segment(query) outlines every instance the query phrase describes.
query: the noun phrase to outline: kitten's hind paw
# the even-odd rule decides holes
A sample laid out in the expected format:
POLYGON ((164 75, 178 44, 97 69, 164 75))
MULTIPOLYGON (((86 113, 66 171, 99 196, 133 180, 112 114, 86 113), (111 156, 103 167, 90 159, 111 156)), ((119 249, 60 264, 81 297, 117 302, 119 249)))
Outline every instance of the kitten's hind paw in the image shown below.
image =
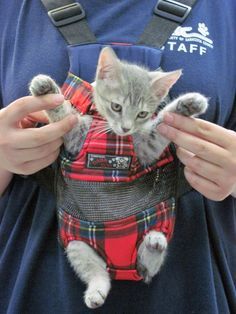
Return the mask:
POLYGON ((137 269, 139 274, 143 277, 143 281, 147 284, 151 282, 152 278, 158 273, 164 261, 166 255, 167 245, 167 239, 163 233, 153 230, 146 234, 143 241, 140 245, 138 250, 137 263, 137 269))
POLYGON ((109 280, 107 280, 104 278, 93 278, 95 279, 91 282, 90 283, 86 291, 85 292, 84 299, 86 304, 89 308, 94 309, 99 307, 103 305, 105 301, 110 290, 111 285, 109 280))
POLYGON ((189 93, 179 97, 177 100, 178 101, 176 107, 176 113, 178 113, 185 116, 193 116, 201 114, 205 112, 208 106, 208 101, 206 97, 199 93, 189 93))
POLYGON ((156 250, 160 252, 163 252, 167 247, 167 240, 163 233, 155 231, 150 231, 145 237, 144 241, 147 248, 151 251, 156 250))
POLYGON ((104 302, 106 297, 102 294, 102 291, 98 290, 95 290, 91 291, 86 291, 85 298, 84 297, 86 305, 90 308, 93 309, 100 307, 104 302))
POLYGON ((44 75, 40 74, 40 75, 35 76, 30 83, 29 87, 30 93, 34 96, 40 96, 48 94, 56 94, 60 93, 60 91, 57 85, 53 79, 46 75, 44 75))

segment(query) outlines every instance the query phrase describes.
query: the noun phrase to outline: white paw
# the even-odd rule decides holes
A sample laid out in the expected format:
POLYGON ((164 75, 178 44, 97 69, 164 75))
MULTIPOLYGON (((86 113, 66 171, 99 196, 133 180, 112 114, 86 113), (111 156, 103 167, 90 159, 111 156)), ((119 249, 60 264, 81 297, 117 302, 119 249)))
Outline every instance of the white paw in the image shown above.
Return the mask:
POLYGON ((154 231, 151 231, 146 235, 144 239, 146 247, 150 250, 158 250, 159 252, 163 252, 167 247, 167 240, 163 233, 159 232, 152 230, 154 231))
POLYGON ((94 309, 100 307, 104 303, 106 298, 106 294, 100 289, 97 289, 93 290, 87 290, 85 293, 84 299, 86 304, 89 308, 94 309))
POLYGON ((90 282, 86 291, 85 292, 84 299, 86 304, 89 308, 94 309, 99 307, 103 305, 105 301, 110 290, 111 285, 110 283, 110 279, 109 279, 94 277, 92 281, 90 282))
POLYGON ((162 265, 163 265, 166 254, 167 248, 167 242, 166 238, 163 233, 153 230, 148 233, 145 237, 143 241, 140 245, 138 250, 137 265, 137 269, 140 275, 143 277, 143 281, 147 284, 151 282, 152 278, 158 273, 162 265))

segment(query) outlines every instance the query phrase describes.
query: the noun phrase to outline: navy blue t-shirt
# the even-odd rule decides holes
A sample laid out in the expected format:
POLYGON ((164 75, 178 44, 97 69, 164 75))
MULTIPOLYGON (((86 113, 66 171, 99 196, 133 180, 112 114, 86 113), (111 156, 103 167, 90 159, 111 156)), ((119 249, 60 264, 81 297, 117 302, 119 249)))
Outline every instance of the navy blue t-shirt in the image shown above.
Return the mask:
MULTIPOLYGON (((170 244, 167 258, 162 270, 149 286, 139 282, 112 282, 112 289, 104 306, 95 313, 187 313, 211 314, 220 313, 233 313, 236 300, 235 284, 236 280, 236 200, 231 196, 220 202, 209 201, 197 192, 193 190, 183 196, 180 201, 173 240, 170 244)), ((34 181, 15 176, 5 194, 0 200, 0 314, 39 313, 73 314, 95 312, 87 309, 83 301, 83 292, 85 287, 76 277, 68 263, 63 251, 57 241, 57 223, 54 197, 45 189, 38 186, 34 181)), ((236 108, 234 104, 236 84, 236 40, 235 36, 236 24, 236 4, 234 0, 220 1, 199 0, 190 15, 168 40, 164 47, 162 67, 166 70, 183 69, 183 75, 172 90, 172 96, 191 91, 198 91, 209 97, 210 106, 203 118, 230 129, 236 130, 236 108)), ((69 60, 65 41, 50 21, 40 1, 36 0, 0 1, 0 107, 6 106, 14 100, 28 94, 28 83, 35 74, 42 73, 49 74, 62 84, 66 78, 69 67, 69 60)), ((127 0, 115 1, 90 1, 80 0, 86 12, 88 23, 99 41, 104 42, 115 42, 136 43, 145 26, 151 17, 156 0, 143 1, 127 0)))

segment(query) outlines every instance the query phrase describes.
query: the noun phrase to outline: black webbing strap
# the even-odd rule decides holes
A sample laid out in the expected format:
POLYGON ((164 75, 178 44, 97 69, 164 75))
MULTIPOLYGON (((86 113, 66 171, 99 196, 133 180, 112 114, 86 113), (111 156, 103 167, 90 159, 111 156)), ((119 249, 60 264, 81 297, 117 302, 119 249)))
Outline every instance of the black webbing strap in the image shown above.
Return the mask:
POLYGON ((186 193, 192 191, 190 190, 194 190, 193 189, 190 185, 186 179, 184 175, 184 166, 179 161, 178 173, 177 182, 176 195, 177 199, 181 196, 182 196, 186 193))
POLYGON ((50 167, 47 167, 29 176, 29 177, 35 181, 41 186, 45 188, 52 193, 55 194, 56 189, 55 187, 56 171, 50 167))
POLYGON ((66 41, 70 45, 84 43, 89 43, 96 42, 96 38, 92 31, 91 31, 89 27, 86 19, 86 15, 84 10, 80 4, 72 0, 41 0, 48 13, 49 18, 55 27, 57 27, 60 32, 66 41))
POLYGON ((179 25, 181 25, 190 13, 192 8, 196 1, 197 0, 180 0, 176 1, 168 0, 159 0, 156 5, 153 11, 153 16, 152 18, 144 30, 137 44, 141 44, 154 47, 161 48, 165 44, 167 40, 179 25))
POLYGON ((192 190, 192 188, 188 182, 187 181, 184 174, 184 165, 181 163, 176 154, 176 148, 173 142, 169 146, 169 148, 174 159, 172 163, 173 163, 171 171, 171 177, 174 178, 174 182, 170 178, 169 183, 169 184, 173 184, 174 188, 174 195, 176 200, 178 200, 179 197, 192 190))

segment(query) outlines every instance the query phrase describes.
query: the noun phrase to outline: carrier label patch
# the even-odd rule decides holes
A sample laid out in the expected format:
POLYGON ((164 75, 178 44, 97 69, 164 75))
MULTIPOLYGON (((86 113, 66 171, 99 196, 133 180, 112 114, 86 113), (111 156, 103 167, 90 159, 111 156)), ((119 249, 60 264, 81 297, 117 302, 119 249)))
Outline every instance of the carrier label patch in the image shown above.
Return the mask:
POLYGON ((131 157, 129 156, 120 156, 108 155, 92 154, 88 154, 87 163, 87 168, 96 169, 101 169, 120 170, 128 170, 130 167, 131 161, 131 157))

